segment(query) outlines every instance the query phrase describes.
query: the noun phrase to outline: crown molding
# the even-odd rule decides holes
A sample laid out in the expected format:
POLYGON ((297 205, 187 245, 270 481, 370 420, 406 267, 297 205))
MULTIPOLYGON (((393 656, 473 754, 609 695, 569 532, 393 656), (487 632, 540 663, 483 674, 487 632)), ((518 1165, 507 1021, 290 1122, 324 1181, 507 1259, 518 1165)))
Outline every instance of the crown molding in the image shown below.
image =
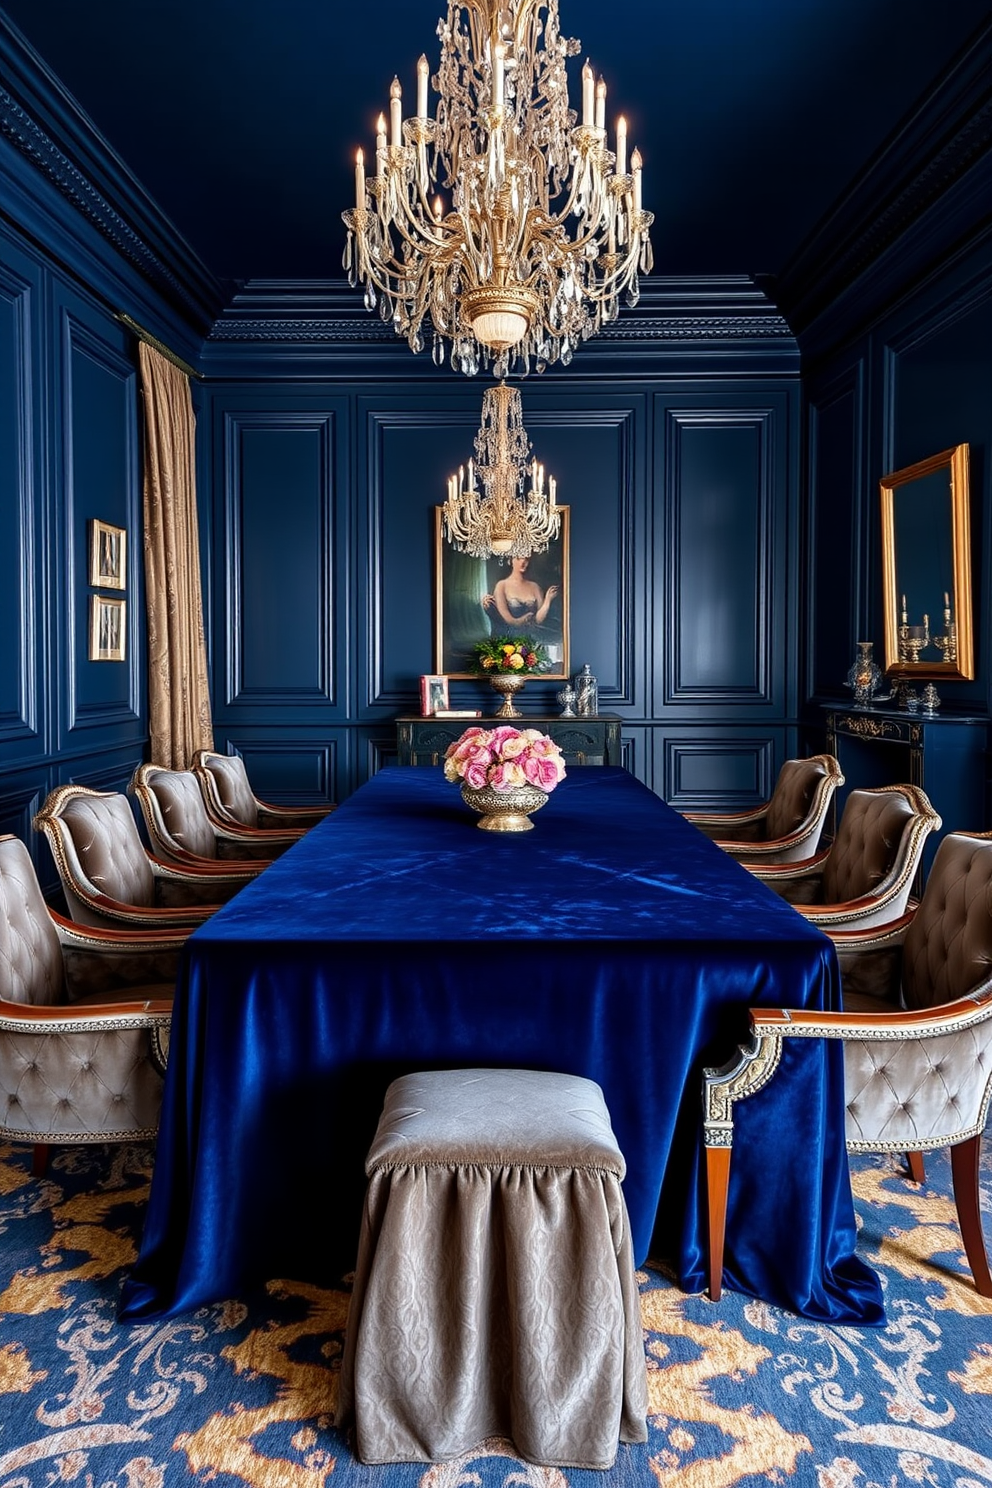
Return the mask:
MULTIPOLYGON (((784 373, 798 369, 798 346, 788 324, 764 291, 751 279, 743 276, 706 279, 662 279, 643 281, 638 306, 621 310, 620 318, 577 349, 570 371, 621 359, 626 366, 649 359, 683 357, 689 349, 707 358, 723 358, 733 363, 748 357, 757 359, 766 373, 772 359, 784 373)), ((211 329, 203 350, 203 367, 215 373, 218 362, 247 364, 254 355, 281 362, 331 362, 340 355, 354 368, 357 353, 365 366, 380 361, 452 376, 447 366, 436 370, 425 352, 412 361, 406 341, 396 336, 390 325, 365 309, 360 293, 343 281, 296 281, 252 280, 241 284, 211 329)), ((551 368, 543 377, 560 375, 561 369, 551 368)))
POLYGON ((792 326, 800 336, 859 280, 871 273, 898 243, 904 258, 907 237, 927 218, 947 212, 946 239, 967 230, 966 215, 976 229, 991 215, 983 185, 992 141, 992 19, 979 30, 883 144, 788 263, 778 282, 778 298, 792 326), (967 197, 967 213, 961 210, 967 197))
MULTIPOLYGON (((21 162, 43 177, 74 213, 84 218, 124 261, 131 265, 169 305, 179 310, 201 335, 207 330, 224 301, 221 286, 26 39, 0 10, 0 135, 10 144, 21 162)), ((31 190, 30 171, 21 171, 21 188, 31 190)))

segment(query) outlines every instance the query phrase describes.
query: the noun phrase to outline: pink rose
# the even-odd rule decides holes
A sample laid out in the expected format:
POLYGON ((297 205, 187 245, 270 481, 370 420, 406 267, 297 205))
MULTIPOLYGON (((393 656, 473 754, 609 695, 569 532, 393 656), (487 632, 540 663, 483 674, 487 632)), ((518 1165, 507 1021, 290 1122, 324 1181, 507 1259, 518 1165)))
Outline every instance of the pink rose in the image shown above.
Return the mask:
POLYGON ((489 783, 496 791, 507 791, 527 783, 527 778, 522 767, 515 761, 497 763, 490 772, 489 783))
POLYGON ((505 745, 508 741, 517 739, 520 735, 520 731, 509 725, 501 725, 492 730, 489 742, 494 755, 498 757, 502 754, 505 745))
POLYGON ((555 789, 561 777, 558 771, 558 765, 555 760, 545 757, 532 756, 524 762, 523 769, 529 783, 548 793, 555 789))
POLYGON ((478 738, 486 735, 488 731, 478 726, 472 726, 463 732, 461 736, 448 747, 445 753, 445 758, 463 758, 465 750, 478 738))
POLYGON ((465 781, 472 789, 479 789, 486 785, 488 773, 488 761, 475 760, 468 763, 462 773, 465 781))

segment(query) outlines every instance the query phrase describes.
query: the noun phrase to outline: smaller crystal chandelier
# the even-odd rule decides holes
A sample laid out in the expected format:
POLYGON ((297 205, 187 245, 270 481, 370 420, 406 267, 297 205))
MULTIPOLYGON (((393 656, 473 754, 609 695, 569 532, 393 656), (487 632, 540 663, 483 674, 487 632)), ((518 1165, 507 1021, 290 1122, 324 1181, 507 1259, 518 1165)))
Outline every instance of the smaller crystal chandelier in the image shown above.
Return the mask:
POLYGON ((448 495, 443 511, 446 536, 455 547, 475 557, 523 557, 545 550, 560 531, 561 514, 556 504, 556 483, 553 476, 545 477, 544 466, 531 456, 531 445, 523 425, 520 391, 501 383, 485 391, 481 426, 475 440, 476 461, 469 460, 467 474, 464 466, 448 480, 448 495))

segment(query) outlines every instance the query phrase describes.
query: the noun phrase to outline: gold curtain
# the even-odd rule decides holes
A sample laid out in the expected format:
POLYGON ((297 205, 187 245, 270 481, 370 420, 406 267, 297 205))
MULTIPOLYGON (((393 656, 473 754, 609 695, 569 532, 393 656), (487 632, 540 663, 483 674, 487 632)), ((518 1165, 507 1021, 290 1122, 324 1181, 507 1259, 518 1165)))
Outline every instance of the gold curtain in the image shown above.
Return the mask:
POLYGON ((196 750, 213 748, 201 591, 194 452, 195 423, 187 375, 142 341, 138 344, 145 417, 144 489, 144 540, 149 653, 149 701, 151 762, 172 769, 190 769, 196 750))

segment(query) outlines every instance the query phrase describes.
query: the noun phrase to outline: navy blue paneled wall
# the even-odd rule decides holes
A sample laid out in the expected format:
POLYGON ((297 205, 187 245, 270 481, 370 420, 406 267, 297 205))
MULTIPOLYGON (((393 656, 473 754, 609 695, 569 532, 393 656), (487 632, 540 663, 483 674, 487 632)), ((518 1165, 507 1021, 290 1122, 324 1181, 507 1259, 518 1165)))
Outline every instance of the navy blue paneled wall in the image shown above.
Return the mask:
MULTIPOLYGON (((622 715, 627 765, 678 805, 762 799, 795 741, 795 647, 799 392, 794 341, 771 305, 747 280, 694 285, 693 313, 674 310, 674 289, 657 288, 616 337, 583 346, 569 370, 523 383, 525 427, 570 512, 569 610, 572 671, 589 661, 600 681, 600 708, 622 715)), ((396 717, 418 709, 420 674, 440 669, 435 651, 436 512, 450 472, 468 459, 480 418, 484 382, 444 374, 391 339, 348 292, 306 315, 294 286, 248 285, 206 344, 204 422, 211 449, 211 560, 214 703, 216 745, 243 753, 257 789, 279 795, 289 787, 342 796, 396 753, 396 717)), ((451 706, 495 707, 493 695, 471 679, 451 681, 451 706)), ((533 679, 524 690, 524 708, 557 711, 556 683, 533 679)))
POLYGON ((48 848, 31 829, 32 817, 54 785, 74 780, 99 788, 122 789, 147 750, 147 732, 138 395, 134 341, 114 314, 126 310, 188 358, 195 355, 219 301, 206 308, 214 289, 120 163, 111 159, 62 89, 0 24, 0 502, 0 832, 13 832, 28 842, 47 888, 56 880, 48 848), (89 583, 89 523, 95 518, 123 528, 127 535, 126 588, 121 595, 89 583), (89 661, 90 602, 97 592, 126 601, 125 659, 121 662, 89 661))
MULTIPOLYGON (((975 680, 940 684, 941 714, 988 718, 992 704, 992 227, 992 74, 988 68, 992 29, 987 28, 974 47, 934 90, 905 130, 890 141, 796 260, 780 291, 798 335, 803 359, 806 451, 806 659, 803 690, 804 743, 812 749, 824 742, 824 707, 851 699, 842 685, 859 639, 872 639, 881 658, 883 626, 880 477, 963 442, 969 444, 971 573, 975 660, 975 680)), ((946 828, 984 829, 990 822, 989 794, 979 759, 970 761, 967 773, 950 768, 936 781, 946 828)), ((932 774, 919 748, 895 750, 887 763, 876 744, 870 766, 919 780, 932 774)), ((950 734, 931 727, 934 743, 950 734)))
POLYGON ((126 333, 92 298, 79 291, 47 261, 0 228, 0 611, 4 643, 0 652, 0 830, 17 833, 32 845, 46 882, 52 878, 46 848, 32 840, 31 819, 54 784, 73 779, 100 788, 121 788, 143 755, 147 733, 135 371, 126 333), (95 518, 123 528, 129 537, 124 595, 89 584, 89 523, 95 518), (90 598, 99 592, 126 599, 124 662, 89 661, 90 598))

